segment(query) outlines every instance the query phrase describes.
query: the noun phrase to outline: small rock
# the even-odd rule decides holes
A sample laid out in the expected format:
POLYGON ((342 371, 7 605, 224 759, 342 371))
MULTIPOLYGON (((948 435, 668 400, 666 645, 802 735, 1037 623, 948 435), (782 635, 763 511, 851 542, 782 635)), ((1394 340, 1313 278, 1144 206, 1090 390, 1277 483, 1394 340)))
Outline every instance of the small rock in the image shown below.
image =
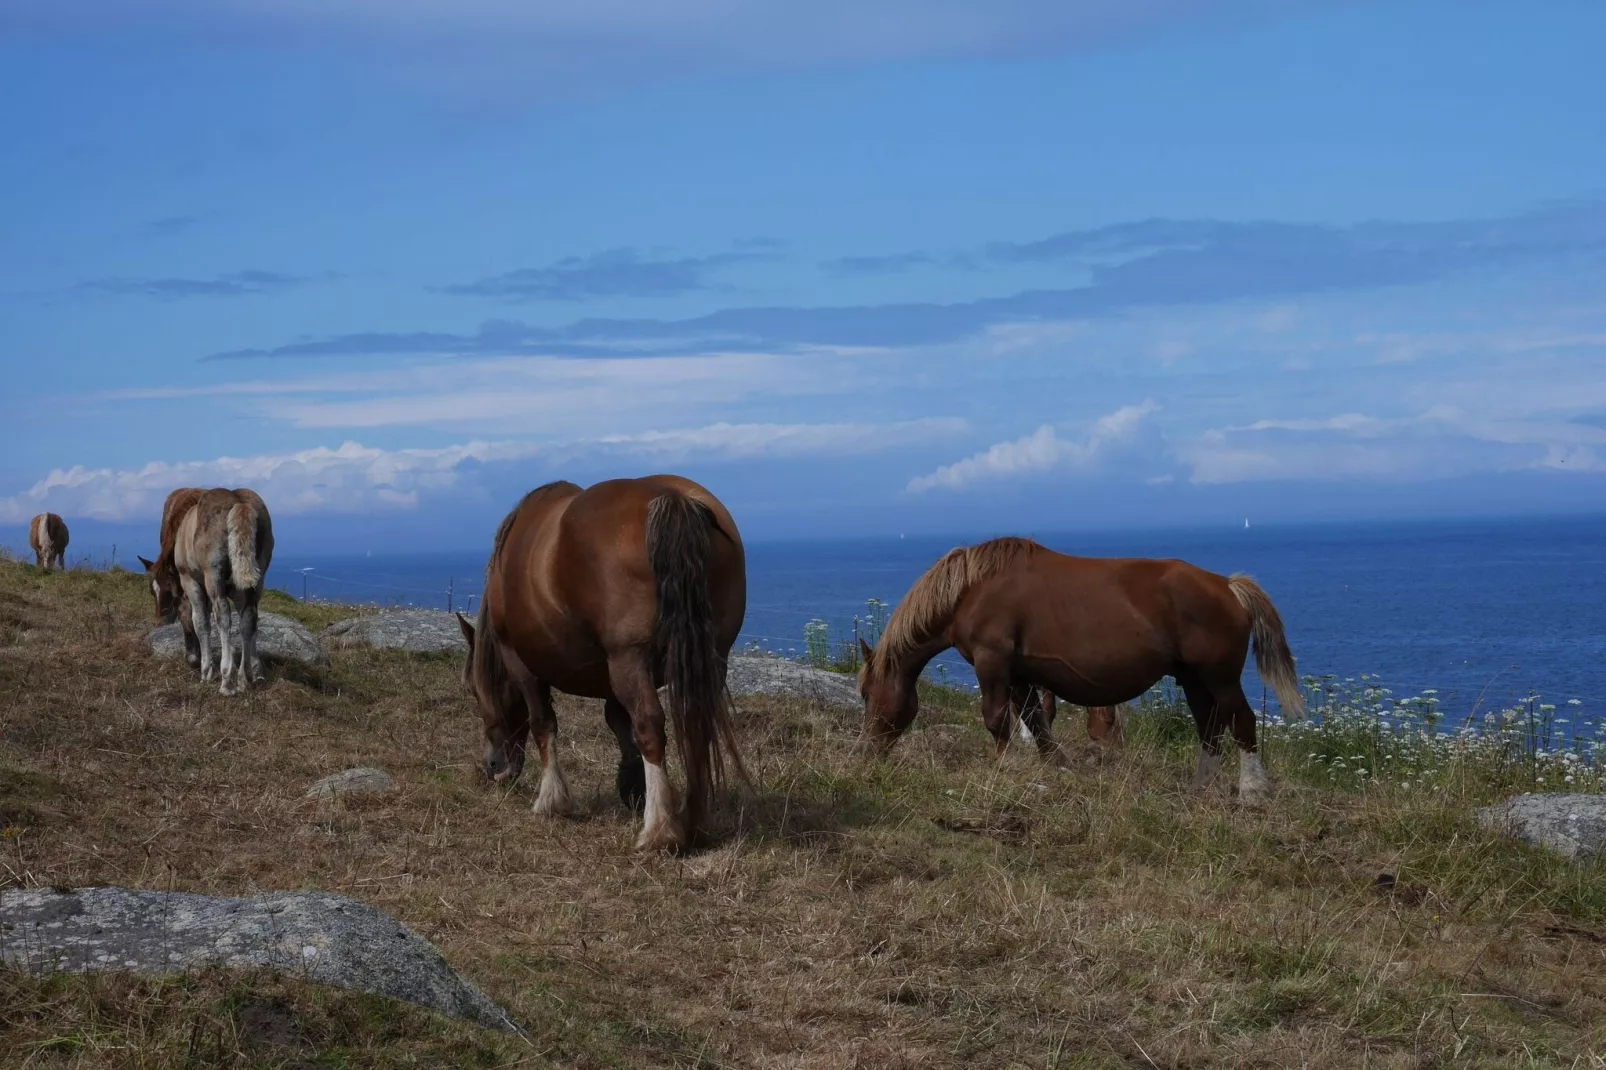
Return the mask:
POLYGON ((321 779, 310 787, 304 795, 308 798, 326 798, 341 794, 369 794, 386 792, 393 786, 393 779, 385 770, 373 767, 359 767, 346 770, 321 779))
POLYGON ((427 610, 398 610, 342 620, 327 627, 321 634, 322 641, 331 649, 343 649, 367 647, 397 649, 414 652, 466 652, 468 648, 455 615, 447 612, 427 610))
POLYGON ((1582 863, 1606 852, 1606 796, 1555 793, 1519 796, 1477 811, 1477 819, 1483 826, 1507 832, 1528 843, 1545 847, 1582 863))
POLYGON ((431 943, 382 912, 346 896, 323 892, 278 893, 240 899, 100 886, 63 892, 46 889, 0 891, 0 915, 6 919, 5 939, 0 942, 0 964, 33 973, 56 971, 79 972, 126 968, 145 975, 179 974, 207 966, 274 969, 319 983, 405 1001, 506 1032, 524 1034, 506 1012, 450 967, 431 943))
POLYGON ((779 658, 747 655, 736 655, 729 658, 727 669, 727 685, 732 695, 779 695, 800 698, 823 705, 850 708, 858 708, 863 705, 854 677, 779 658))
MULTIPOLYGON (((258 657, 265 661, 290 662, 306 665, 326 664, 327 660, 312 633, 298 621, 275 613, 259 611, 257 638, 258 657)), ((154 629, 146 638, 154 656, 161 658, 184 658, 185 650, 182 626, 177 622, 154 629)), ((214 617, 212 644, 214 662, 218 659, 221 646, 214 617)), ((237 615, 234 641, 238 642, 237 615)))

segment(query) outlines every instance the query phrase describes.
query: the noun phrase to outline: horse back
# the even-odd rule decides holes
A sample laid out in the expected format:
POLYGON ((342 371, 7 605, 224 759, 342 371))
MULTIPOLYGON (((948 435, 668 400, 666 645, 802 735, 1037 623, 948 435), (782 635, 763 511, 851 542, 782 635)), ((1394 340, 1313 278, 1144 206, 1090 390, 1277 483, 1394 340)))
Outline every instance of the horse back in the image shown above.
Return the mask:
POLYGON ((1200 643, 1247 640, 1249 617, 1229 589, 1227 578, 1177 559, 1088 558, 1044 550, 1021 560, 1017 566, 968 591, 956 619, 956 628, 977 636, 985 629, 995 642, 1011 641, 1022 651, 1075 651, 1075 660, 1092 664, 1141 657, 1159 664, 1191 659, 1200 643))
POLYGON ((535 673, 566 692, 606 695, 606 653, 653 643, 658 621, 657 585, 648 545, 648 514, 653 502, 668 493, 683 495, 705 506, 716 530, 711 533, 709 587, 725 648, 733 644, 745 610, 745 559, 736 525, 719 499, 695 483, 675 475, 603 481, 583 490, 574 484, 558 484, 527 496, 500 529, 487 579, 486 609, 495 632, 511 643, 535 673))

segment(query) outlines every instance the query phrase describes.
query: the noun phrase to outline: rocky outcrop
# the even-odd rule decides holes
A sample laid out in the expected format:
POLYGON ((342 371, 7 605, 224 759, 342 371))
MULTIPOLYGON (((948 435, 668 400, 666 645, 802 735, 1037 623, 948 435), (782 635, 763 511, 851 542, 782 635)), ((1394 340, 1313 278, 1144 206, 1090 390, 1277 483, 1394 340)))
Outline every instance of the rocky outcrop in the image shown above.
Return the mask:
POLYGON ((321 634, 320 638, 329 649, 372 648, 396 649, 414 652, 466 652, 468 648, 455 615, 441 611, 421 610, 397 610, 343 620, 329 626, 321 634))
POLYGON ((432 944, 384 913, 346 896, 322 892, 273 894, 241 899, 106 887, 64 891, 34 889, 0 891, 0 963, 30 972, 127 971, 150 975, 180 973, 206 966, 274 969, 323 984, 398 999, 507 1032, 522 1033, 507 1013, 451 968, 432 944))
POLYGON ((735 655, 730 658, 727 667, 727 686, 732 696, 757 695, 791 696, 824 706, 857 707, 863 705, 854 677, 779 658, 748 655, 735 655))
POLYGON ((1478 822, 1484 826, 1506 832, 1528 843, 1545 847, 1579 861, 1587 861, 1606 852, 1606 797, 1595 795, 1559 794, 1521 795, 1477 811, 1478 822))
POLYGON ((393 786, 393 780, 385 770, 373 767, 360 767, 346 770, 321 779, 310 787, 304 795, 308 798, 331 798, 338 795, 357 794, 374 794, 386 792, 393 786))
MULTIPOLYGON (((316 639, 306 627, 294 619, 266 611, 259 611, 257 638, 258 657, 264 661, 310 665, 324 664, 328 661, 316 639)), ((176 623, 155 628, 146 638, 154 655, 160 658, 184 658, 185 652, 182 625, 176 623)), ((215 661, 221 646, 214 617, 212 647, 215 661)), ((237 643, 237 614, 235 634, 237 643)))

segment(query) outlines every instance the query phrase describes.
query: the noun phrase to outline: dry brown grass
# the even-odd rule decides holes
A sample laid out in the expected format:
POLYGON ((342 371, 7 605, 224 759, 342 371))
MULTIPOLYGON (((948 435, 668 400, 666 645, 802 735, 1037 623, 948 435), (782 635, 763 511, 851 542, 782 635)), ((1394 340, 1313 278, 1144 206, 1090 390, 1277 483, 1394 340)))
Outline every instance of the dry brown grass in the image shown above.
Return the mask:
MULTIPOLYGON (((1606 896, 1600 869, 1579 869, 1477 830, 1461 798, 1351 793, 1291 781, 1268 813, 1238 812, 1224 795, 1187 799, 1188 748, 1143 731, 1118 761, 1052 774, 1020 746, 999 766, 974 713, 930 709, 886 765, 860 764, 852 718, 785 701, 741 700, 739 725, 757 788, 736 794, 719 847, 687 858, 643 857, 632 849, 633 820, 613 798, 614 745, 593 702, 561 701, 562 749, 583 816, 555 822, 530 815, 531 783, 507 793, 484 785, 476 771, 477 720, 459 686, 457 660, 360 651, 335 653, 330 669, 274 671, 260 691, 225 700, 179 663, 153 661, 143 645, 149 598, 138 576, 0 566, 0 823, 13 829, 0 848, 0 883, 27 886, 113 884, 234 895, 302 888, 334 888, 396 914, 531 1029, 535 1047, 389 1003, 262 976, 34 978, 0 972, 0 1064, 36 1066, 465 1065, 860 1067, 1606 1066, 1606 896), (330 804, 301 798, 311 780, 359 763, 384 766, 399 786, 387 796, 330 804)), ((339 611, 284 602, 274 609, 332 619, 339 611)))

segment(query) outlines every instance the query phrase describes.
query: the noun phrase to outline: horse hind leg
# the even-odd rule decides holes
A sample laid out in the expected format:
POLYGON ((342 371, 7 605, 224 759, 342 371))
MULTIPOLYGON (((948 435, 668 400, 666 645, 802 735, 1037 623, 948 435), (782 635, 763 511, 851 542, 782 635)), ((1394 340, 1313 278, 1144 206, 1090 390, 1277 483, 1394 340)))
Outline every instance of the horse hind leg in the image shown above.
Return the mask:
POLYGON ((228 697, 237 693, 234 605, 228 594, 217 594, 212 597, 213 614, 216 620, 220 646, 220 694, 228 697))
POLYGON ((610 658, 610 680, 614 693, 630 715, 634 741, 641 756, 644 775, 644 822, 635 846, 642 850, 677 850, 686 844, 686 830, 676 793, 665 769, 667 746, 664 715, 647 663, 638 653, 610 658))
POLYGON ((180 580, 189 603, 192 629, 196 639, 198 649, 197 654, 201 680, 208 683, 213 679, 211 640, 212 635, 211 620, 211 607, 203 585, 186 576, 180 580))
POLYGON ((1269 801, 1273 789, 1258 750, 1256 716, 1237 680, 1223 681, 1216 690, 1224 722, 1229 726, 1240 753, 1240 768, 1238 804, 1248 806, 1257 806, 1269 801))

